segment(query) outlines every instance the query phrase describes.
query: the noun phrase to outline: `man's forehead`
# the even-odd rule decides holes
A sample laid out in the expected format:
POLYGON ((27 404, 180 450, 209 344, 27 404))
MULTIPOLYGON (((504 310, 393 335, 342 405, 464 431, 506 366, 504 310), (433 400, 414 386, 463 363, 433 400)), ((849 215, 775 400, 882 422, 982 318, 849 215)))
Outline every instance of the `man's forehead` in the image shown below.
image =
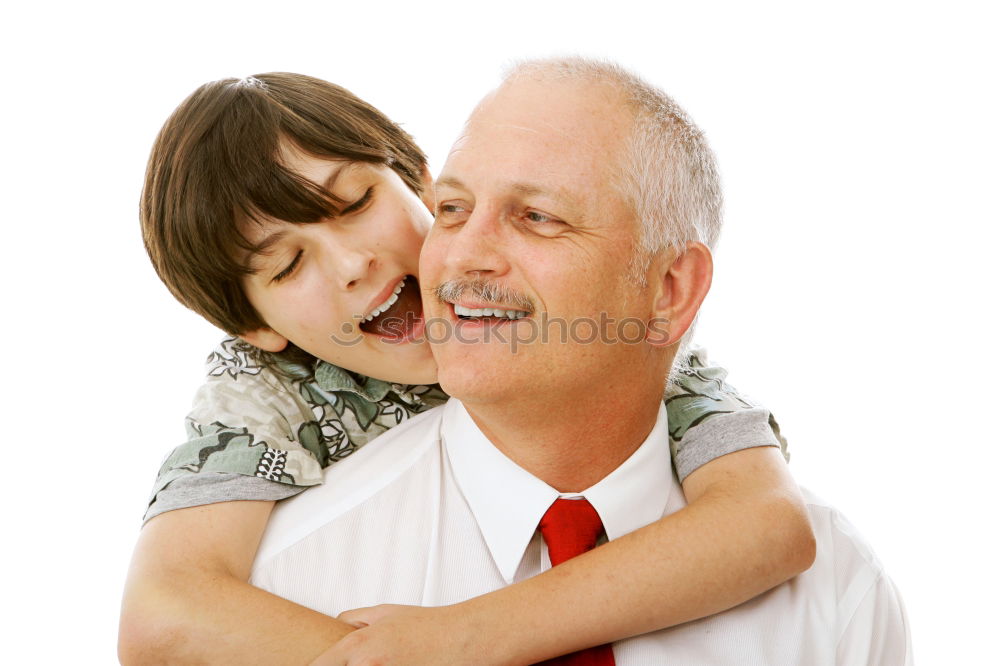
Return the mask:
POLYGON ((528 196, 544 195, 565 200, 580 200, 582 188, 593 189, 609 183, 609 178, 619 162, 620 148, 610 149, 605 143, 582 136, 573 137, 554 128, 534 127, 504 123, 470 123, 453 146, 437 182, 438 188, 468 189, 486 183, 493 189, 528 196))
POLYGON ((507 82, 484 99, 470 117, 467 128, 481 127, 488 124, 534 135, 538 138, 556 140, 617 142, 627 134, 634 114, 621 91, 611 84, 597 81, 568 79, 546 80, 526 78, 507 82))
POLYGON ((603 170, 604 165, 618 162, 631 127, 631 113, 624 103, 620 94, 604 85, 586 85, 581 82, 560 82, 555 85, 529 80, 506 84, 486 97, 473 113, 449 152, 445 171, 464 162, 466 158, 479 161, 483 155, 531 171, 534 167, 594 173, 603 170))

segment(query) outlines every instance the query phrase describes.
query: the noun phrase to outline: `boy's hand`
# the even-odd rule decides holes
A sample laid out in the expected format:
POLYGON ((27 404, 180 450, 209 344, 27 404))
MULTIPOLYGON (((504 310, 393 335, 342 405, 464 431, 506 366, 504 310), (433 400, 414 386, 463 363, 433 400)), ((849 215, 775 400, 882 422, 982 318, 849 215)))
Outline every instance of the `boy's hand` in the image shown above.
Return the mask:
POLYGON ((485 664, 489 661, 475 634, 460 615, 449 606, 428 608, 415 606, 391 605, 380 605, 344 612, 337 618, 358 628, 336 643, 312 662, 312 666, 358 666, 362 664, 392 664, 423 665, 452 664, 485 664))

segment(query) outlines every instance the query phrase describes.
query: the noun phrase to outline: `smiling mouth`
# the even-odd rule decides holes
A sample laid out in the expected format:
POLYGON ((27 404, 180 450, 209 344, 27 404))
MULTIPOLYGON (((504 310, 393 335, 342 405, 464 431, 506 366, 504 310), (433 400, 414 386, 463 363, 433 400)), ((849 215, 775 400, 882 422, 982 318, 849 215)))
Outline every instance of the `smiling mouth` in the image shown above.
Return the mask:
POLYGON ((363 332, 391 339, 405 339, 411 337, 414 329, 423 319, 422 304, 418 280, 413 276, 407 275, 386 302, 367 315, 359 326, 363 332))
POLYGON ((472 320, 505 322, 506 321, 515 321, 528 316, 528 312, 521 310, 510 310, 499 308, 468 308, 457 304, 453 304, 454 313, 460 321, 472 321, 472 320))

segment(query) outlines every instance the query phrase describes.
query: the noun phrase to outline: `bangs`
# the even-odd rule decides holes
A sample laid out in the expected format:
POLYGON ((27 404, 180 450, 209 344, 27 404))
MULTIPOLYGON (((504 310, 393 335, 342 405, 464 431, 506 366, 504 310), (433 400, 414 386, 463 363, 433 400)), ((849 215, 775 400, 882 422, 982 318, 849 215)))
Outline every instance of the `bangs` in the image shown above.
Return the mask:
POLYGON ((202 242, 219 248, 220 271, 245 275, 253 273, 247 262, 249 256, 264 249, 247 238, 247 226, 278 220, 295 224, 308 224, 338 216, 346 202, 281 163, 282 144, 288 144, 305 153, 320 158, 391 166, 394 161, 388 149, 375 147, 381 142, 372 142, 372 128, 344 122, 347 113, 339 96, 334 96, 294 94, 299 90, 281 91, 280 82, 268 81, 266 86, 254 77, 234 85, 233 99, 204 137, 198 153, 207 163, 193 171, 205 175, 204 195, 195 199, 213 208, 191 218, 215 223, 202 225, 199 231, 207 237, 202 242), (281 92, 281 103, 273 97, 276 92, 281 92))

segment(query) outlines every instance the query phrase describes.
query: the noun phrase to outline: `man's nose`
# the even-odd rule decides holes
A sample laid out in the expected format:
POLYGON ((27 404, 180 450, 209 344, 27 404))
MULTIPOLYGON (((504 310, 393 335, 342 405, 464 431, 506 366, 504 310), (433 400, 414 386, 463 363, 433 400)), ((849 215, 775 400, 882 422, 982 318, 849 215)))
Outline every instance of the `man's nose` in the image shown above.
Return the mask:
POLYGON ((505 231, 501 212, 487 207, 477 207, 457 232, 453 236, 445 260, 447 266, 453 275, 468 275, 472 277, 494 277, 505 274, 510 268, 505 252, 505 231))

